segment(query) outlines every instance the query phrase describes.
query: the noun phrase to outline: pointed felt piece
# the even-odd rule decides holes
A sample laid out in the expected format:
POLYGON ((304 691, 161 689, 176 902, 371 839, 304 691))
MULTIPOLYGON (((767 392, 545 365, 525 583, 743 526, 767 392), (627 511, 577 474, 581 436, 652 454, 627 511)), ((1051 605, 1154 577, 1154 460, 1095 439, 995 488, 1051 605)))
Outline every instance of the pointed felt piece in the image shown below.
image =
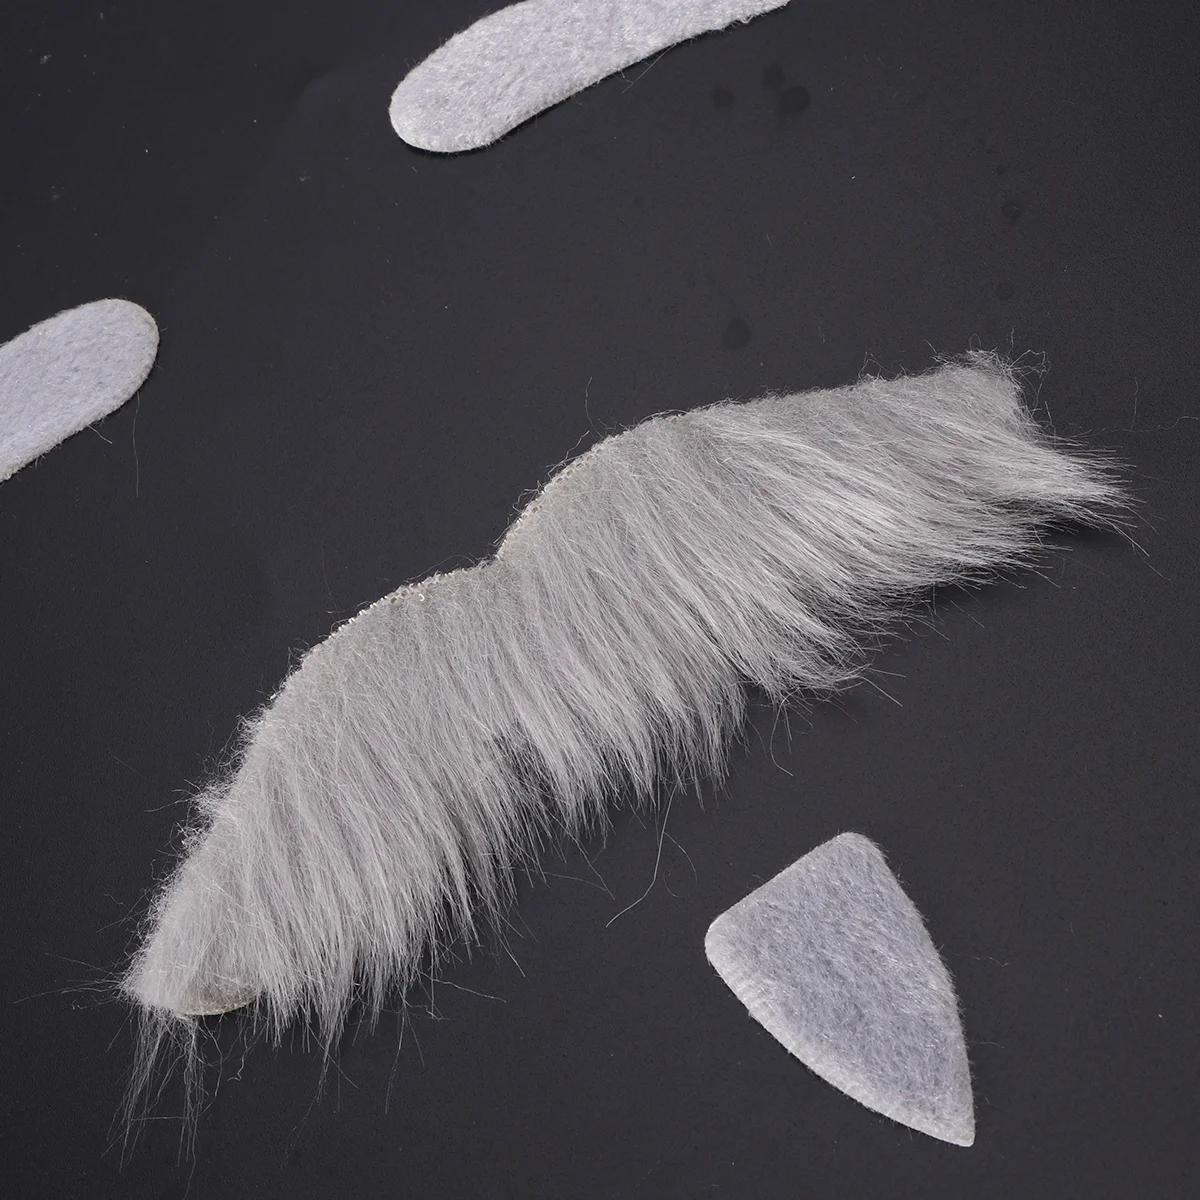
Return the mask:
POLYGON ((709 928, 704 945, 709 961, 754 1017, 791 1052, 825 1080, 873 1110, 941 1140, 968 1147, 974 1140, 974 1107, 967 1053, 953 983, 917 911, 873 843, 857 833, 844 833, 818 847, 718 917, 709 928))

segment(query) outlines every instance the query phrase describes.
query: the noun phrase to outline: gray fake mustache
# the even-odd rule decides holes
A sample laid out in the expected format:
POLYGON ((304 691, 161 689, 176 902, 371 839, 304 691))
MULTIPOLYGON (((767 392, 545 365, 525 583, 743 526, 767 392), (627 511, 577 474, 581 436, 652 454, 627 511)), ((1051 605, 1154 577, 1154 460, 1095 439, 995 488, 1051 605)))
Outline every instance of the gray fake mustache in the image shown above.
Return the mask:
POLYGON ((1056 443, 1027 411, 1013 370, 994 356, 977 353, 928 373, 656 417, 601 443, 560 470, 522 511, 489 561, 408 585, 367 608, 310 651, 265 709, 247 723, 240 764, 199 798, 185 855, 154 904, 122 988, 145 1012, 140 1083, 165 1042, 178 1041, 194 1056, 196 1017, 254 1004, 255 1018, 277 1035, 296 1019, 312 1020, 332 1044, 353 1001, 377 1015, 388 994, 411 983, 425 953, 477 932, 510 900, 512 871, 548 838, 578 836, 603 825, 608 801, 620 790, 651 799, 662 779, 720 778, 752 684, 780 703, 797 691, 828 693, 861 678, 869 651, 899 607, 949 583, 981 583, 1036 554, 1044 527, 1066 523, 1113 527, 1120 519, 1124 494, 1109 464, 1056 443))

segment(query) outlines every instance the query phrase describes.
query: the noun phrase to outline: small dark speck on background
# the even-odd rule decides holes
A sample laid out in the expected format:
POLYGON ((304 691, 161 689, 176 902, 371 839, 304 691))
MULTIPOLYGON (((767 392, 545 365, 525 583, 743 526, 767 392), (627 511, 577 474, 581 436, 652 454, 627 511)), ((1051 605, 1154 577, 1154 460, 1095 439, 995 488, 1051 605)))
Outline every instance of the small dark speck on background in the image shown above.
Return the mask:
POLYGON ((810 105, 811 99, 808 89, 799 84, 786 89, 780 96, 779 105, 780 116, 788 117, 804 112, 810 105))
POLYGON ((732 107, 734 103, 734 94, 728 87, 718 86, 713 90, 712 97, 712 101, 715 108, 720 109, 728 109, 732 107))
POLYGON ((748 344, 751 339, 751 333, 747 324, 739 318, 731 317, 722 338, 722 342, 725 347, 731 349, 739 349, 748 344))
POLYGON ((782 69, 778 64, 773 64, 766 67, 763 73, 763 85, 765 89, 775 91, 781 89, 783 85, 785 77, 782 69))
POLYGON ((1010 198, 1004 202, 1001 208, 1001 212, 1008 221, 1014 223, 1019 220, 1024 211, 1024 206, 1020 201, 1010 198))
POLYGON ((998 282, 995 288, 995 293, 998 299, 1002 301, 1007 301, 1011 299, 1014 293, 1013 285, 1006 281, 998 282))

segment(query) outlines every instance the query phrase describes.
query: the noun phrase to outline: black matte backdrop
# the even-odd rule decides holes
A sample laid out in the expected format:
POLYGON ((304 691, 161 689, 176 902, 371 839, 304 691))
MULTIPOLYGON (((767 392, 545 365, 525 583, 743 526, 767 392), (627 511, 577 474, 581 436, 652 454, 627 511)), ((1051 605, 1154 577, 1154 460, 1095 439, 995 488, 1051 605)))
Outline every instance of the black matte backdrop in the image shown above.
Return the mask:
POLYGON ((3 1165, 11 1197, 413 1197, 1186 1196, 1197 1162, 1197 545, 1200 88, 1195 11, 1120 4, 799 1, 748 26, 677 49, 564 103, 485 152, 449 159, 412 152, 389 130, 386 101, 405 70, 489 7, 487 1, 308 3, 9 2, 0 29, 0 340, 57 310, 107 294, 141 301, 161 323, 160 359, 138 399, 0 486, 4 954, 3 1165), (225 1069, 191 1162, 177 1164, 178 1124, 155 1122, 123 1171, 106 1145, 131 1046, 125 1014, 92 987, 121 963, 147 890, 164 871, 186 797, 297 654, 362 605, 407 579, 487 553, 525 492, 570 451, 654 411, 928 365, 973 343, 1048 356, 1039 402, 1058 430, 1116 451, 1128 462, 1144 509, 1135 547, 1111 536, 1058 539, 1036 573, 977 593, 939 595, 936 622, 878 658, 879 685, 783 722, 761 708, 721 794, 674 802, 656 881, 637 907, 606 923, 651 884, 659 841, 657 819, 618 815, 607 841, 549 860, 546 880, 523 881, 509 932, 449 966, 414 1004, 400 1050, 397 1019, 347 1042, 320 1100, 316 1056, 297 1045, 241 1053, 233 1020, 213 1026, 225 1069), (814 1078, 753 1023, 704 962, 701 936, 712 917, 818 842, 849 827, 878 839, 928 921, 960 987, 979 1103, 976 1147, 949 1148, 876 1117, 814 1078))

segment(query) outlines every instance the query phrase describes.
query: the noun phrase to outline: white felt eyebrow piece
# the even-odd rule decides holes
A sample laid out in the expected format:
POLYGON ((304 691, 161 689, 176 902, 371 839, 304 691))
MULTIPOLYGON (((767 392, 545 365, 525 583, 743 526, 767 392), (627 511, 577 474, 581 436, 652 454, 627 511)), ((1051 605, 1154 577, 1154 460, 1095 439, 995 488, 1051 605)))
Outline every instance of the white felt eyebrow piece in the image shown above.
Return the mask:
POLYGON ((966 1047, 953 984, 919 913, 872 842, 858 834, 845 833, 819 846, 718 917, 706 932, 705 949, 709 962, 760 1024, 822 1078, 871 1109, 941 1140, 964 1146, 974 1143, 974 1106, 966 1047))
POLYGON ((153 366, 158 344, 158 329, 151 315, 139 306, 121 299, 102 299, 71 309, 41 322, 0 347, 0 482, 74 433, 120 407, 137 391, 153 366))
POLYGON ((391 122, 399 137, 417 148, 440 152, 465 151, 485 146, 540 112, 604 78, 677 43, 784 6, 787 0, 534 0, 524 0, 485 17, 451 39, 410 71, 394 92, 390 107, 391 122))
POLYGON ((661 779, 720 776, 730 738, 742 723, 750 683, 781 701, 798 688, 828 691, 859 678, 867 649, 899 602, 924 596, 938 583, 980 581, 1036 552, 1046 523, 1110 523, 1122 492, 1103 466, 1053 444, 1025 409, 1014 374, 997 358, 976 354, 925 375, 713 407, 653 419, 604 441, 559 471, 517 517, 491 560, 409 585, 370 606, 309 652, 266 708, 246 725, 240 764, 201 795, 182 861, 156 901, 123 987, 146 1013, 139 1086, 157 1054, 177 1037, 186 1056, 195 1054, 195 1017, 257 1002, 254 1015, 276 1034, 301 1015, 315 1020, 331 1044, 355 999, 377 1015, 390 991, 412 982, 424 956, 497 915, 510 894, 512 872, 546 837, 581 834, 602 824, 608 801, 622 786, 649 800, 661 779))

